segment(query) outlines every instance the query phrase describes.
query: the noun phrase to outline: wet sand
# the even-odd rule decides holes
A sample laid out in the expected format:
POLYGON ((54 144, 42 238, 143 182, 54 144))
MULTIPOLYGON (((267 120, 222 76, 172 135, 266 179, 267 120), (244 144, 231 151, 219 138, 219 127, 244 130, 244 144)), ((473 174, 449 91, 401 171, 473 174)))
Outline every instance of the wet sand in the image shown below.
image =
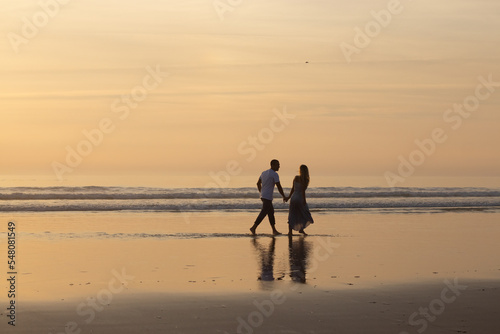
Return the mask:
MULTIPOLYGON (((492 332, 498 327, 500 274, 498 235, 498 214, 479 212, 442 213, 438 214, 356 213, 315 214, 316 223, 308 229, 309 237, 271 237, 269 225, 263 221, 256 238, 249 236, 248 229, 254 218, 254 213, 198 214, 187 217, 176 213, 70 213, 22 214, 15 217, 18 230, 18 264, 16 308, 16 327, 7 325, 7 310, 3 311, 2 332, 13 333, 355 333, 481 333, 492 332)), ((278 229, 286 230, 284 213, 277 213, 278 229)), ((2 307, 8 303, 6 289, 2 296, 2 307)))
POLYGON ((29 303, 23 306, 19 316, 19 326, 14 330, 8 330, 9 333, 79 333, 128 333, 330 333, 470 333, 494 333, 500 327, 498 300, 500 296, 500 283, 487 281, 464 281, 459 284, 467 287, 459 297, 448 291, 445 296, 450 299, 457 298, 449 304, 441 300, 442 291, 448 287, 444 284, 403 285, 370 289, 361 289, 330 291, 319 291, 309 287, 301 287, 296 290, 276 290, 243 294, 186 294, 182 293, 136 294, 117 296, 110 304, 103 307, 101 311, 88 307, 82 315, 77 314, 72 303, 29 303))

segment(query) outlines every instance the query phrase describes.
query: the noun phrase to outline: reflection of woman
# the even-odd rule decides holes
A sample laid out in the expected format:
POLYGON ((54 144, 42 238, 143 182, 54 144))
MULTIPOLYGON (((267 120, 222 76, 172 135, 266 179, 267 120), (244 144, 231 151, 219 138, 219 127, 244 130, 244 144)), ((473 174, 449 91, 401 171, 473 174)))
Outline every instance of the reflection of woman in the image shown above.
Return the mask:
POLYGON ((290 201, 288 221, 289 227, 289 235, 292 235, 292 230, 296 230, 305 235, 308 235, 303 231, 306 227, 314 222, 307 204, 305 192, 309 184, 309 173, 307 165, 301 165, 299 171, 299 175, 295 176, 290 194, 285 200, 291 199, 290 201))
POLYGON ((293 282, 302 283, 306 283, 306 272, 307 262, 309 250, 309 246, 303 237, 297 240, 293 240, 293 238, 289 235, 289 250, 290 272, 290 276, 293 282))

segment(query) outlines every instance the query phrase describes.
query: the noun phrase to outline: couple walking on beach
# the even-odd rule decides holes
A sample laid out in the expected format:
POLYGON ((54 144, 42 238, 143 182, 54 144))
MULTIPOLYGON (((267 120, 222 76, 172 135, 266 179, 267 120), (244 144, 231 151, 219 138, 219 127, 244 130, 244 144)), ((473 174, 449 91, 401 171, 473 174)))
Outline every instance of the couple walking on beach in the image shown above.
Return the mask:
POLYGON ((292 231, 295 230, 305 235, 308 235, 303 231, 306 227, 314 222, 307 205, 305 192, 309 184, 309 173, 307 165, 301 165, 299 171, 299 175, 295 176, 289 196, 285 196, 284 192, 280 183, 279 176, 277 172, 280 167, 279 161, 274 159, 270 162, 271 168, 262 173, 257 183, 257 187, 261 195, 262 207, 261 211, 254 224, 250 229, 251 233, 255 236, 257 227, 258 227, 267 214, 274 235, 282 234, 276 230, 275 223, 274 209, 272 201, 273 199, 274 186, 276 185, 283 198, 283 202, 290 201, 288 220, 289 230, 288 235, 292 236, 292 231))

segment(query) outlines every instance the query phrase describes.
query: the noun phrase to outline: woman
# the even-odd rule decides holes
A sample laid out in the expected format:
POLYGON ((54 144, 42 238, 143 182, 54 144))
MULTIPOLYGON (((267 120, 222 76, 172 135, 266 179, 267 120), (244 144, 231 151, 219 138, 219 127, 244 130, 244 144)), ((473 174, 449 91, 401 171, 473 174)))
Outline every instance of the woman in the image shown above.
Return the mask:
POLYGON ((299 171, 299 175, 295 176, 290 194, 285 200, 291 199, 290 203, 288 220, 289 228, 288 236, 292 236, 292 230, 298 231, 304 235, 308 235, 303 231, 306 227, 314 222, 306 202, 306 197, 305 192, 309 184, 309 173, 307 165, 301 165, 299 171))

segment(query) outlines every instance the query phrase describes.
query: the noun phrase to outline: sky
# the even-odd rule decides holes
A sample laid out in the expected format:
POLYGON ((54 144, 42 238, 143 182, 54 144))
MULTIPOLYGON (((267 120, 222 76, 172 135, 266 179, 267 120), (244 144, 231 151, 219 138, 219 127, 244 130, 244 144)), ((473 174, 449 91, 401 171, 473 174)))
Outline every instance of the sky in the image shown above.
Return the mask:
POLYGON ((419 177, 500 177, 500 131, 500 3, 496 0, 400 0, 341 0, 333 1, 265 0, 155 0, 69 0, 13 1, 0 0, 0 179, 37 175, 65 185, 84 175, 88 183, 97 184, 103 178, 122 177, 120 182, 135 181, 181 186, 206 185, 212 182, 219 186, 241 186, 258 177, 274 157, 280 160, 282 178, 293 177, 300 164, 308 164, 312 177, 332 178, 332 186, 342 178, 374 177, 384 186, 406 186, 419 177))

